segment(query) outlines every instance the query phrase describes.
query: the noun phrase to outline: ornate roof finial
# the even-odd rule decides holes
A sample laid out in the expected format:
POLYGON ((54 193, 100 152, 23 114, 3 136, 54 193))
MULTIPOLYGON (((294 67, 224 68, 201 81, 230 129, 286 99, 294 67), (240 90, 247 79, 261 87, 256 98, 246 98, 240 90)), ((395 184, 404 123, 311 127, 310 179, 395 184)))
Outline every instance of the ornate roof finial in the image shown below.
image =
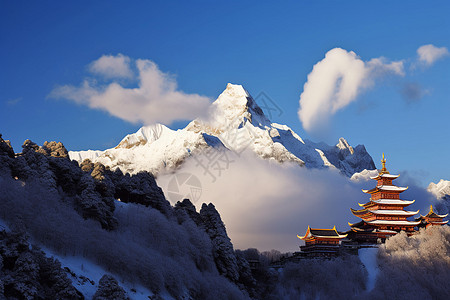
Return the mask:
POLYGON ((429 211, 430 214, 433 213, 433 209, 431 204, 430 207, 430 213, 429 211))
POLYGON ((384 154, 385 153, 383 153, 381 161, 382 165, 382 168, 380 172, 381 176, 383 174, 389 174, 389 172, 387 170, 385 164, 386 166, 386 160, 384 154))

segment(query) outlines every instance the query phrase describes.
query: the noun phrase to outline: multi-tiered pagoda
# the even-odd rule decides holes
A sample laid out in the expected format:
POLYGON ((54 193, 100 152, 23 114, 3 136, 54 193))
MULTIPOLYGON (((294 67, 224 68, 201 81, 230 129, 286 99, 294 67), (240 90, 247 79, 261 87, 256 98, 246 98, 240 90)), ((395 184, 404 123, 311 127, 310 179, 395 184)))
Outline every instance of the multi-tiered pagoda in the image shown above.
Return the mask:
POLYGON ((448 223, 448 219, 447 221, 442 220, 449 214, 442 215, 436 214, 433 210, 433 208, 431 204, 430 206, 430 210, 428 214, 424 216, 421 215, 420 217, 415 220, 421 222, 419 226, 417 227, 423 227, 427 228, 431 226, 440 226, 444 225, 448 223))
POLYGON ((400 176, 398 175, 391 175, 386 168, 386 160, 383 153, 382 164, 382 168, 378 175, 370 178, 377 181, 376 187, 372 189, 363 191, 371 196, 370 201, 364 204, 358 204, 363 208, 359 210, 351 209, 352 213, 363 220, 353 224, 349 223, 351 229, 348 233, 348 238, 358 242, 364 242, 375 243, 379 238, 383 241, 388 237, 396 234, 402 230, 410 234, 414 232, 414 227, 419 225, 422 221, 410 221, 406 219, 415 215, 420 211, 407 211, 403 209, 411 204, 415 201, 400 200, 400 193, 408 189, 405 187, 399 187, 394 185, 392 181, 400 176))

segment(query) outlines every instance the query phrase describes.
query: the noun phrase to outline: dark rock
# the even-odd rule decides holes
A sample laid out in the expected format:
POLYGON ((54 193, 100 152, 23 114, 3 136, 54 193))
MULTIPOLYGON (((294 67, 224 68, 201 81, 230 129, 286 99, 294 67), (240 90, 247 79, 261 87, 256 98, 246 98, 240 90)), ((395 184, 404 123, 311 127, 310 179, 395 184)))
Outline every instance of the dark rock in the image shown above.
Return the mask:
POLYGON ((157 184, 152 174, 148 172, 141 172, 131 176, 128 174, 120 176, 121 172, 114 172, 113 181, 115 188, 115 198, 124 202, 128 202, 140 204, 154 208, 168 216, 172 214, 172 208, 169 202, 166 200, 162 190, 157 184))
POLYGON ((193 205, 189 199, 185 199, 180 202, 179 200, 175 205, 175 211, 178 212, 182 211, 186 213, 189 218, 192 219, 197 226, 201 226, 203 224, 202 219, 200 215, 196 210, 195 206, 193 205))
POLYGON ((1 133, 0 135, 0 156, 5 155, 11 158, 14 158, 15 156, 14 150, 13 149, 9 140, 5 140, 3 139, 1 133))
POLYGON ((93 170, 94 166, 94 163, 90 162, 92 161, 88 159, 86 159, 80 164, 81 169, 85 172, 89 172, 89 173, 93 170))
POLYGON ((48 156, 66 158, 68 158, 68 152, 62 143, 53 141, 49 142, 45 141, 42 147, 40 147, 40 152, 48 156))
POLYGON ((211 239, 213 248, 213 256, 219 273, 230 279, 232 282, 237 282, 239 278, 239 269, 231 241, 227 234, 225 226, 221 219, 220 215, 213 204, 206 204, 204 203, 200 211, 203 227, 211 239))

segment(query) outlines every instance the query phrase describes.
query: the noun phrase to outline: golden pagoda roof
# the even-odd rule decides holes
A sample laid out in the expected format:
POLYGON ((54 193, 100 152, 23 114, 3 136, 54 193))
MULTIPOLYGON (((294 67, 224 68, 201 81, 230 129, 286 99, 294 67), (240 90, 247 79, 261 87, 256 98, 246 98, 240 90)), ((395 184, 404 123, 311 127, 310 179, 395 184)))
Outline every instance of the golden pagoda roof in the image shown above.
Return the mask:
POLYGON ((443 215, 439 215, 434 212, 431 204, 430 206, 430 210, 427 215, 423 216, 421 214, 421 217, 434 218, 445 218, 448 214, 443 215))
POLYGON ((360 226, 361 224, 362 226, 364 222, 363 221, 359 221, 356 223, 352 223, 348 222, 348 225, 351 227, 359 225, 360 226))
POLYGON ((385 163, 386 165, 386 160, 383 152, 381 161, 382 165, 382 168, 379 174, 381 175, 384 174, 389 174, 389 173, 386 168, 385 163))
POLYGON ((371 231, 375 228, 374 227, 369 225, 363 220, 360 221, 355 223, 352 223, 348 222, 348 224, 351 228, 352 231, 371 231))
POLYGON ((378 179, 383 177, 386 178, 395 179, 399 177, 401 175, 391 175, 387 169, 386 166, 386 160, 383 152, 381 161, 382 165, 382 169, 379 172, 377 176, 371 177, 369 178, 374 179, 378 179))
POLYGON ((298 234, 297 237, 303 240, 305 240, 314 237, 331 238, 335 238, 339 239, 344 238, 348 235, 340 235, 337 231, 335 226, 331 229, 323 229, 311 228, 308 224, 308 229, 303 237, 300 237, 298 234))

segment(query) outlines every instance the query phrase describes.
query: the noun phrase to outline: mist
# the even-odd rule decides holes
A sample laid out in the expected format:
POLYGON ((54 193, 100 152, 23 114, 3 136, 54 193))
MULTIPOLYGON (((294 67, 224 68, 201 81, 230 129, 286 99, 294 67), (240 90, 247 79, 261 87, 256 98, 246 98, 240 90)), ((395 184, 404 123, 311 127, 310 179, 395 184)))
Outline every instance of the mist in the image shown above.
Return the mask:
MULTIPOLYGON (((331 228, 335 225, 338 231, 345 231, 350 229, 347 222, 356 222, 361 220, 352 215, 350 208, 359 209, 358 203, 365 203, 371 198, 360 190, 374 187, 376 182, 370 181, 354 182, 333 169, 307 169, 294 164, 286 163, 282 165, 276 162, 260 159, 249 153, 245 152, 239 156, 230 152, 223 152, 222 165, 212 163, 207 165, 208 157, 190 157, 175 173, 159 175, 157 181, 168 199, 173 204, 181 198, 190 198, 198 210, 202 203, 214 203, 227 227, 227 231, 235 247, 239 249, 256 248, 262 251, 276 249, 285 252, 298 251, 302 241, 296 237, 305 233, 308 226, 319 228, 331 228), (173 183, 177 177, 178 197, 174 197, 173 183), (189 182, 195 187, 195 193, 190 189, 189 182), (186 178, 184 185, 178 178, 186 178)), ((397 185, 409 185, 409 189, 402 194, 402 199, 417 201, 406 210, 421 209, 420 213, 426 214, 433 197, 407 176, 398 181, 397 185)))

